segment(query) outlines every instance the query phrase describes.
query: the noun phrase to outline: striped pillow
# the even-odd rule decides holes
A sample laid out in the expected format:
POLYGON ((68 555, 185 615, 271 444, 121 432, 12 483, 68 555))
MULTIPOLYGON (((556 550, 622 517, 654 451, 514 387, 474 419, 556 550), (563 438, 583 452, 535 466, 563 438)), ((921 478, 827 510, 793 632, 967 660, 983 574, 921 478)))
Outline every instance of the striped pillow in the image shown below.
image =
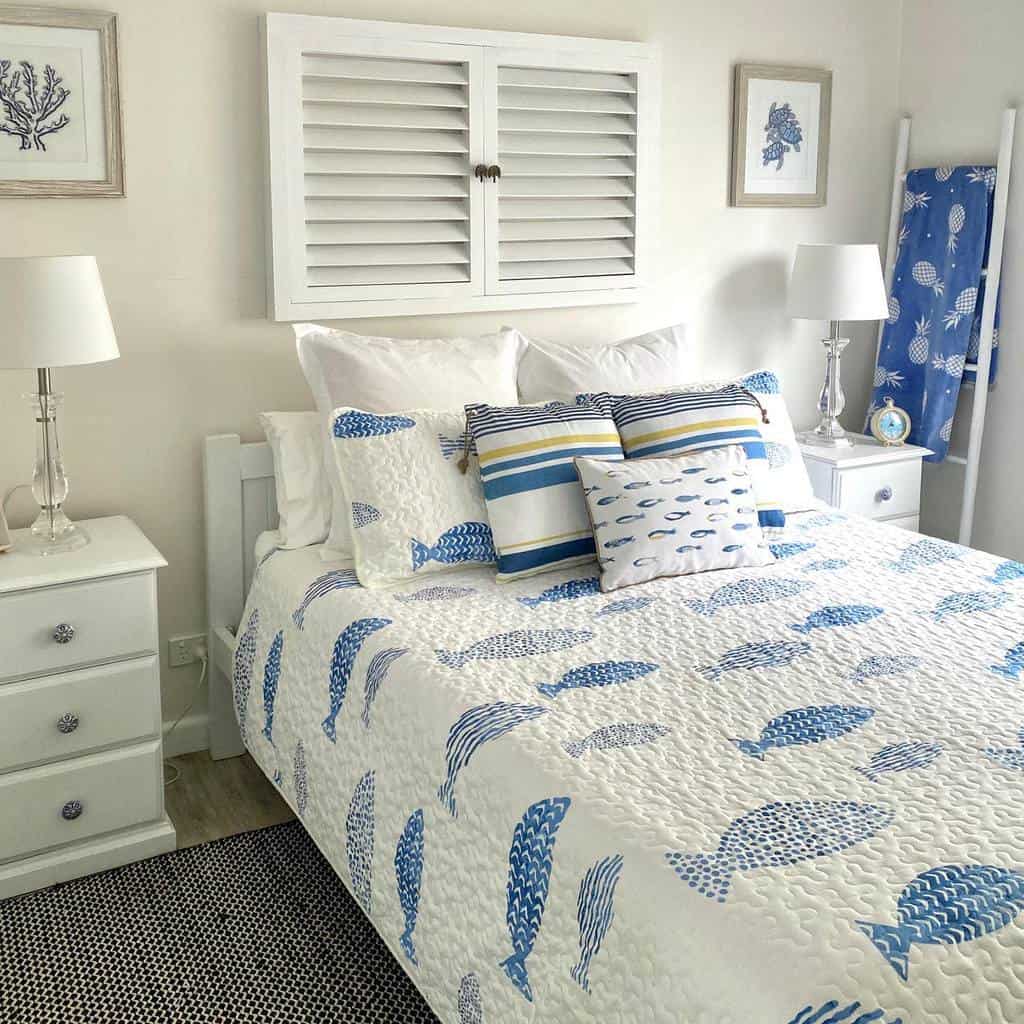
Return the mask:
POLYGON ((760 428, 765 414, 762 406, 751 392, 737 384, 728 384, 714 391, 665 393, 631 396, 594 396, 594 404, 611 412, 620 435, 626 459, 677 455, 732 445, 741 445, 745 452, 757 502, 759 524, 763 527, 781 527, 785 525, 782 497, 771 475, 765 444, 760 428))
POLYGON ((553 402, 542 406, 497 407, 479 404, 466 406, 467 426, 478 452, 481 480, 497 553, 498 580, 514 579, 594 559, 595 546, 583 496, 573 461, 578 456, 612 460, 625 458, 612 416, 591 405, 553 402))

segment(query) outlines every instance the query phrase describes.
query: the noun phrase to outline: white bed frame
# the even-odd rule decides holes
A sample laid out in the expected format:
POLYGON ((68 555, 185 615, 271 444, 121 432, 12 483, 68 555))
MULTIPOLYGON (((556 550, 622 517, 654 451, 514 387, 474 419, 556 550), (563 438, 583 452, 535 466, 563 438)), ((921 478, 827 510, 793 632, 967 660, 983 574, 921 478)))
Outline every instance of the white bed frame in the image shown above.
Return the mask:
POLYGON ((210 754, 215 760, 238 756, 245 751, 233 708, 232 663, 238 626, 255 568, 255 544, 260 532, 276 529, 278 520, 272 456, 267 442, 243 444, 237 434, 207 436, 203 450, 208 639, 210 656, 208 733, 210 754))

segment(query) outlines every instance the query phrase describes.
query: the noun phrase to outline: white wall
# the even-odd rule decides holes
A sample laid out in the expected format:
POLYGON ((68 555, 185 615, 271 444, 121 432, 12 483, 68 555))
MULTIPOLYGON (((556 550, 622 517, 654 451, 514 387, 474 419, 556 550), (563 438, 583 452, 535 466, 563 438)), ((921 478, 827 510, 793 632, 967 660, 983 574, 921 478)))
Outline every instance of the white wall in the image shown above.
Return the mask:
MULTIPOLYGON (((119 362, 59 372, 57 380, 68 396, 63 438, 73 489, 67 508, 75 518, 123 511, 135 517, 171 562, 159 577, 163 636, 204 629, 200 440, 207 433, 240 430, 245 440, 258 439, 257 412, 310 406, 287 327, 264 319, 263 197, 257 17, 268 0, 118 0, 121 39, 128 196, 124 199, 0 200, 0 255, 93 252, 99 259, 122 351, 119 362)), ((771 362, 787 374, 787 392, 799 425, 811 424, 822 370, 818 324, 793 324, 784 315, 785 281, 794 247, 800 241, 883 241, 886 223, 898 69, 899 7, 888 0, 730 0, 712 5, 700 0, 525 0, 499 5, 466 0, 353 0, 349 3, 299 0, 274 4, 275 9, 392 20, 657 41, 663 46, 663 229, 658 290, 639 306, 348 322, 353 330, 408 336, 482 332, 508 320, 539 336, 572 342, 608 340, 682 318, 689 322, 708 371, 740 370, 771 362), (739 60, 831 67, 834 78, 829 204, 824 210, 740 210, 727 207, 732 65, 739 60)), ((33 385, 30 373, 0 373, 0 485, 25 479, 32 459, 32 421, 19 396, 33 385)), ((853 423, 866 405, 873 350, 871 329, 855 329, 846 372, 853 423)), ((184 708, 195 674, 163 668, 165 717, 184 708)))
MULTIPOLYGON (((1017 0, 992 0, 966 5, 956 0, 904 0, 900 103, 914 117, 911 142, 911 165, 929 166, 941 163, 995 163, 1002 108, 1024 100, 1024 65, 1020 58, 1020 41, 1024 34, 1024 6, 1017 0)), ((1024 263, 1024 178, 1019 170, 1024 157, 1024 114, 1018 118, 1015 160, 1018 166, 1011 180, 1002 281, 1002 321, 999 384, 989 397, 980 476, 973 546, 1024 561, 1024 525, 1018 511, 1024 501, 1024 457, 1021 453, 1024 421, 1024 293, 1020 287, 1024 263)), ((926 467, 922 515, 923 531, 956 539, 964 469, 951 463, 926 467)), ((954 450, 965 451, 972 396, 967 391, 961 400, 953 442, 954 450)))

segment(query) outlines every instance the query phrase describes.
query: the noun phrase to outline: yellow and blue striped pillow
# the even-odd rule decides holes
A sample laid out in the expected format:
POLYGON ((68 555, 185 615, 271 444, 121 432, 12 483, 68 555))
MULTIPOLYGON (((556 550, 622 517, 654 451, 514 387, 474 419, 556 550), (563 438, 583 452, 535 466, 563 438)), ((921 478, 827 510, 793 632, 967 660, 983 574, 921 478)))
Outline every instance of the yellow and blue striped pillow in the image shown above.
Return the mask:
POLYGON ((477 450, 483 491, 496 549, 499 581, 519 578, 594 559, 595 547, 586 507, 573 460, 578 456, 619 461, 625 458, 613 417, 593 405, 554 402, 541 406, 497 407, 479 404, 466 406, 467 424, 477 450))

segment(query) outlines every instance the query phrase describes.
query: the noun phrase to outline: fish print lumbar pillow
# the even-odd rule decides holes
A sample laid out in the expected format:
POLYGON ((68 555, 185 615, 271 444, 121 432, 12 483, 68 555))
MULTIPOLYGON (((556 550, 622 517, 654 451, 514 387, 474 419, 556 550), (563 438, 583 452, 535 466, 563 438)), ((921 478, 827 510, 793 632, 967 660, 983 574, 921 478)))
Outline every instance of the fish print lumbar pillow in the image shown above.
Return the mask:
POLYGON ((774 561, 758 522, 747 460, 741 446, 730 446, 688 456, 634 460, 612 465, 587 458, 576 458, 576 466, 592 521, 598 560, 601 568, 601 589, 605 592, 660 577, 688 574, 716 569, 761 566, 774 561))
POLYGON ((541 406, 500 407, 476 405, 466 406, 466 424, 479 455, 479 473, 497 550, 498 580, 509 580, 593 560, 595 553, 593 536, 573 461, 576 456, 622 461, 623 452, 612 416, 591 405, 554 402, 541 406))
POLYGON ((464 419, 461 413, 419 409, 392 415, 378 415, 347 407, 334 410, 332 421, 334 455, 344 489, 352 531, 356 573, 363 587, 382 587, 433 574, 494 562, 495 552, 478 473, 473 466, 464 474, 457 465, 464 448, 464 419))

